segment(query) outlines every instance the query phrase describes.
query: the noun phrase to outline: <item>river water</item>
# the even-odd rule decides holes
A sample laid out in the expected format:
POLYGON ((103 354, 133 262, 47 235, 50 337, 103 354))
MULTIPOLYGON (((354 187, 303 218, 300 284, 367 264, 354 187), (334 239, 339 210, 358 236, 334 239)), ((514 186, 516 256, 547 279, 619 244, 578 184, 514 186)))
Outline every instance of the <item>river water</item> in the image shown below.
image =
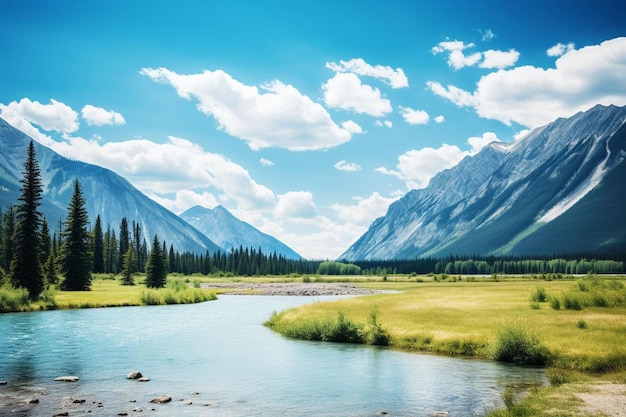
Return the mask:
POLYGON ((523 387, 546 383, 543 370, 509 366, 491 362, 403 352, 377 347, 289 340, 262 326, 272 313, 303 303, 331 299, 335 297, 222 296, 218 301, 189 305, 71 310, 0 315, 0 380, 8 383, 0 386, 0 416, 52 416, 63 411, 73 415, 115 416, 119 414, 167 416, 431 416, 445 412, 450 416, 477 416, 502 405, 501 396, 506 387, 523 387), (140 370, 149 382, 128 381, 125 376, 133 370, 140 370), (77 382, 54 382, 55 377, 73 374, 81 379, 77 382), (166 404, 152 404, 150 399, 167 394, 174 400, 166 404))

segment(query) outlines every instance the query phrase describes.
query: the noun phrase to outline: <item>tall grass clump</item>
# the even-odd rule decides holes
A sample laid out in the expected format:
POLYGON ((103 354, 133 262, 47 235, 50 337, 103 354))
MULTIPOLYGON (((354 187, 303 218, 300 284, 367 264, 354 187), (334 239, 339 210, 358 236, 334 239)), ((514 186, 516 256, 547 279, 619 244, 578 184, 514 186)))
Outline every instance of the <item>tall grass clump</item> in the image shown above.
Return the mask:
POLYGON ((626 290, 623 283, 617 280, 601 279, 594 275, 590 275, 578 281, 574 288, 568 291, 564 292, 559 296, 550 298, 550 303, 554 309, 581 310, 587 307, 597 307, 608 308, 626 305, 626 290))
POLYGON ((499 329, 493 351, 494 360, 512 363, 519 365, 536 365, 543 366, 549 364, 551 359, 551 355, 545 346, 541 342, 538 337, 520 325, 516 324, 509 324, 499 329))
POLYGON ((206 291, 200 288, 190 287, 184 280, 174 279, 167 283, 166 288, 156 289, 147 289, 142 291, 141 296, 141 303, 148 305, 179 304, 187 304, 198 303, 218 299, 215 293, 206 291))
POLYGON ((531 297, 531 301, 534 302, 540 302, 538 303, 546 302, 548 299, 547 293, 544 287, 536 287, 534 291, 532 292, 531 297))
POLYGON ((366 324, 353 321, 340 309, 335 316, 329 315, 323 318, 315 317, 292 321, 283 321, 284 314, 274 312, 264 325, 276 331, 284 336, 303 340, 363 344, 381 345, 385 346, 390 344, 390 337, 378 320, 378 310, 376 306, 370 308, 370 314, 366 324))
POLYGON ((22 288, 14 289, 11 285, 5 284, 0 289, 0 313, 13 312, 21 312, 30 310, 30 300, 28 290, 22 288))

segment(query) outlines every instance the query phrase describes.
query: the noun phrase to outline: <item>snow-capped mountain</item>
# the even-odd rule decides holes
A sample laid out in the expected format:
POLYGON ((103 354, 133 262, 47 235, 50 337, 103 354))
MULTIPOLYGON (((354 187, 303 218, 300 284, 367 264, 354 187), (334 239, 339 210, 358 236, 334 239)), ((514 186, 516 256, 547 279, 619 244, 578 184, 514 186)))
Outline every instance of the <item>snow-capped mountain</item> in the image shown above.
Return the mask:
MULTIPOLYGON (((179 251, 190 251, 201 253, 207 250, 213 252, 222 249, 207 237, 177 216, 143 194, 122 177, 109 170, 93 165, 65 158, 35 141, 35 150, 40 169, 44 188, 41 210, 47 219, 51 230, 57 230, 58 224, 66 218, 68 205, 72 195, 74 180, 79 179, 91 225, 99 214, 104 230, 109 226, 118 233, 122 217, 126 217, 130 226, 134 220, 141 228, 142 235, 149 244, 155 235, 179 251)), ((0 206, 3 210, 16 203, 19 195, 24 163, 31 138, 0 119, 0 206)))
POLYGON ((180 214, 180 217, 199 230, 220 246, 228 250, 241 247, 257 249, 260 248, 266 254, 273 254, 282 255, 288 259, 301 259, 300 255, 286 245, 275 238, 260 231, 249 224, 238 219, 222 206, 217 206, 213 210, 199 206, 195 206, 180 214))
POLYGON ((458 165, 435 176, 426 188, 412 191, 390 206, 386 215, 375 220, 370 227, 339 259, 351 260, 407 258, 455 255, 545 255, 626 252, 626 217, 623 213, 626 200, 626 107, 599 106, 536 129, 514 143, 493 142, 476 155, 464 159, 458 165))

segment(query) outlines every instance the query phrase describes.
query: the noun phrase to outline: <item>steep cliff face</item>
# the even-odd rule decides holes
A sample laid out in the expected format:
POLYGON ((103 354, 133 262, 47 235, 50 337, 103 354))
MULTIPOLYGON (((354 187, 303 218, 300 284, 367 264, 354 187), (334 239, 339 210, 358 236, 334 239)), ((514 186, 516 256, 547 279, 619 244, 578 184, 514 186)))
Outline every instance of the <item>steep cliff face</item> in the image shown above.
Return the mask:
POLYGON ((561 253, 626 251, 626 218, 619 214, 619 202, 626 201, 625 187, 626 171, 624 160, 626 156, 626 108, 597 106, 589 110, 536 129, 515 143, 492 143, 476 155, 466 158, 453 168, 439 173, 425 189, 414 190, 390 206, 385 216, 376 220, 365 234, 340 257, 347 260, 407 258, 456 254, 516 254, 551 255, 561 253))

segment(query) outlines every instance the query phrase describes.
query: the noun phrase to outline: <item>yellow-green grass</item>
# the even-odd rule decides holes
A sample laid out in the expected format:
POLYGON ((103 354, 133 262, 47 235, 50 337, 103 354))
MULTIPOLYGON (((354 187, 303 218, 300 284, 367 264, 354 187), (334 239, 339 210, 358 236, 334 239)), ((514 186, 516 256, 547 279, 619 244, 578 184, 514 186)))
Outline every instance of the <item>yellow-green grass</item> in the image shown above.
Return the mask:
MULTIPOLYGON (((604 371, 623 368, 626 363, 626 307, 604 308, 588 307, 581 311, 553 310, 548 303, 535 303, 535 308, 531 308, 530 296, 538 286, 543 287, 549 296, 557 296, 575 286, 575 281, 554 281, 518 280, 494 282, 443 282, 401 283, 398 287, 402 292, 346 299, 336 301, 310 304, 289 310, 280 314, 276 329, 280 331, 281 326, 297 325, 314 317, 331 317, 342 311, 349 319, 365 324, 372 306, 378 307, 378 322, 391 338, 391 346, 406 349, 415 349, 450 354, 466 354, 490 358, 499 329, 512 325, 521 327, 537 337, 553 356, 555 366, 574 369, 604 371), (580 328, 581 321, 585 323, 586 328, 580 328)), ((393 290, 396 284, 387 282, 365 286, 393 290)))

